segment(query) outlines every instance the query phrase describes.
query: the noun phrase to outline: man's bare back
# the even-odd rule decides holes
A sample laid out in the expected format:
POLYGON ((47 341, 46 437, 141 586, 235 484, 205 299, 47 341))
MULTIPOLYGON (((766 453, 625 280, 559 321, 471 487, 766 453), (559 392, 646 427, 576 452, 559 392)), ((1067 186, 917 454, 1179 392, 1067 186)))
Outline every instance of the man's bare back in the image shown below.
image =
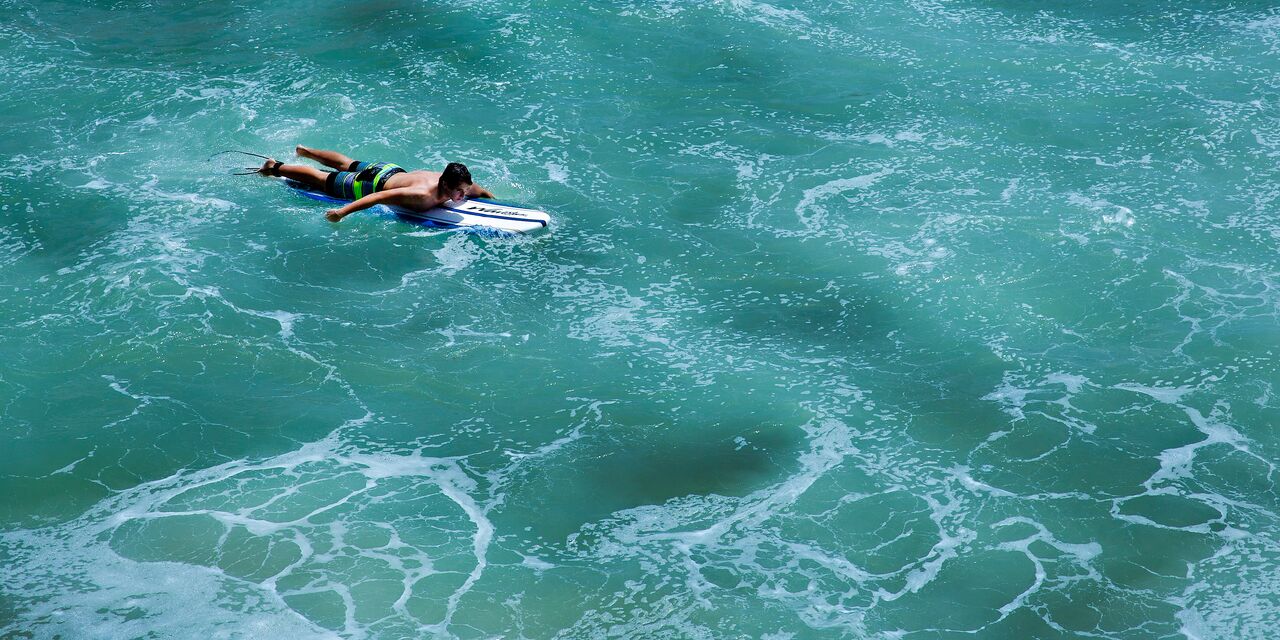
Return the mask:
MULTIPOLYGON (((443 172, 418 170, 394 175, 386 180, 385 190, 402 190, 404 200, 410 204, 399 205, 423 211, 436 207, 450 200, 460 200, 461 198, 441 196, 439 185, 443 172)), ((473 183, 466 188, 465 197, 493 198, 492 194, 485 189, 473 183)))

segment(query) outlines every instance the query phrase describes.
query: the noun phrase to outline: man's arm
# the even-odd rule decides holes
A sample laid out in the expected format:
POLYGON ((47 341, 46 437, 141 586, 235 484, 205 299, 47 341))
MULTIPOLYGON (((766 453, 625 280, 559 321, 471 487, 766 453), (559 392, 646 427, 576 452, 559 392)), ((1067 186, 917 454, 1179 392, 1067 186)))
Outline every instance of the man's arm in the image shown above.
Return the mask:
POLYGON ((491 199, 495 197, 491 192, 479 185, 473 183, 468 189, 467 196, 471 197, 491 199))
POLYGON ((361 198, 337 209, 332 209, 326 212, 326 218, 332 222, 338 222, 351 213, 365 209, 378 204, 387 204, 391 205, 402 204, 411 204, 412 196, 416 193, 410 188, 399 188, 377 192, 361 198))

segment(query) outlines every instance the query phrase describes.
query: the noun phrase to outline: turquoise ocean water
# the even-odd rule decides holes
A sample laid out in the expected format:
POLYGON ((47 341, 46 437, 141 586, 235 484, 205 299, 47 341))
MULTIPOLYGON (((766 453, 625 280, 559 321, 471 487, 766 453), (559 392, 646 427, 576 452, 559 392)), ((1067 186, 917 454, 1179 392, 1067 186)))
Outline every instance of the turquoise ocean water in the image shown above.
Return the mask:
POLYGON ((0 638, 1273 638, 1280 627, 1280 347, 1280 9, 1272 2, 1013 2, 1005 0, 628 2, 88 2, 1 0, 0 33, 0 463, 0 638), (440 231, 365 212, 332 226, 323 207, 260 178, 225 175, 239 160, 207 156, 234 147, 287 158, 296 142, 426 169, 459 160, 502 199, 535 204, 554 215, 550 233, 511 239, 440 231))

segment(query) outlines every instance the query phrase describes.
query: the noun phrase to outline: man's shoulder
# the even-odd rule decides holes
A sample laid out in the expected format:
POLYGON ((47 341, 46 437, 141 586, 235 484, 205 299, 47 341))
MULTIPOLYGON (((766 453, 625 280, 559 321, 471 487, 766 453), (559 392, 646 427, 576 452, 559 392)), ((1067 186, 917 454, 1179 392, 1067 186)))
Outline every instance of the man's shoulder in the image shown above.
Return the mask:
POLYGON ((421 199, 424 198, 429 199, 435 197, 434 188, 424 185, 410 185, 397 190, 404 196, 421 199))
POLYGON ((438 205, 439 200, 433 187, 416 185, 412 185, 398 190, 402 200, 409 201, 415 206, 421 208, 428 209, 438 205))

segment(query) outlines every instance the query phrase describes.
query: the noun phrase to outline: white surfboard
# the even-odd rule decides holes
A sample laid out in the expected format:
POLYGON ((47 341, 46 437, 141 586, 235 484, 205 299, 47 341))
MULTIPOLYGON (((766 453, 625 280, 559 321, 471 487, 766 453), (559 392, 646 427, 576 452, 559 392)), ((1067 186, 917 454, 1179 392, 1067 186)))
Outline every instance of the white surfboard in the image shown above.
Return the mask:
POLYGON ((460 204, 452 202, 423 212, 414 211, 393 206, 389 208, 404 217, 420 219, 437 225, 455 227, 483 227, 518 233, 526 233, 540 230, 548 226, 550 217, 547 213, 527 207, 485 199, 469 198, 460 204))

